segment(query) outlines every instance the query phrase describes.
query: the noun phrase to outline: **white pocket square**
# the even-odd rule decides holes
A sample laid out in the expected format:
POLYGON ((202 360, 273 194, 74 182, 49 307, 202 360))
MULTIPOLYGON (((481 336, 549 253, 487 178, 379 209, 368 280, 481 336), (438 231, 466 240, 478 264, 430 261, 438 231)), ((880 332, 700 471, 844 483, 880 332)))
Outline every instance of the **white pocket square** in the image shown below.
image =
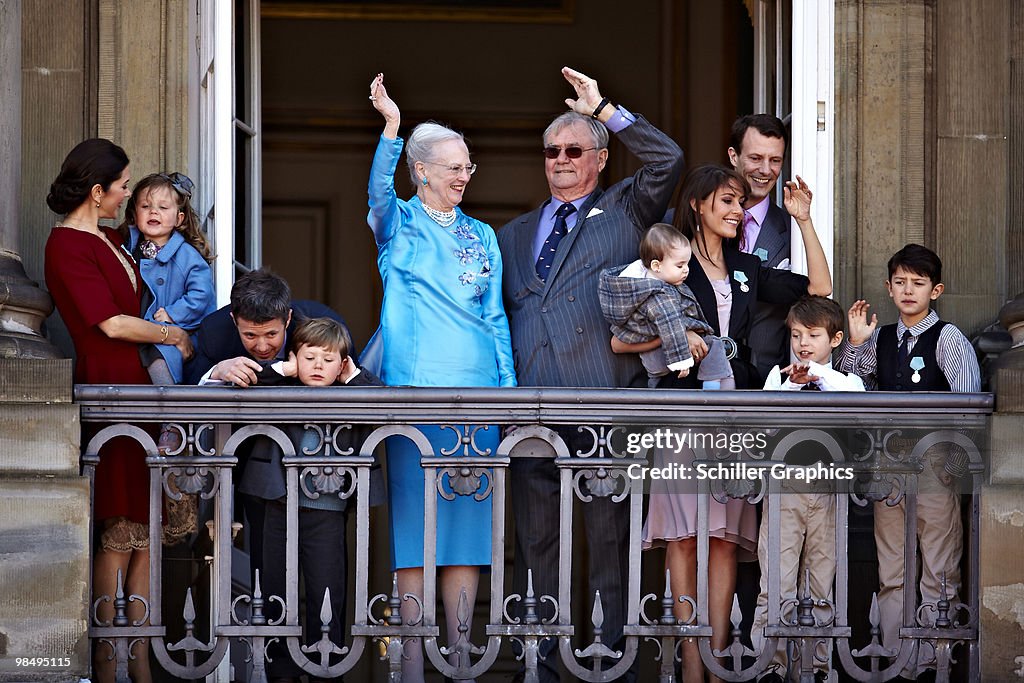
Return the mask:
POLYGON ((601 214, 604 213, 601 209, 594 207, 589 212, 586 217, 587 218, 593 217, 601 214))

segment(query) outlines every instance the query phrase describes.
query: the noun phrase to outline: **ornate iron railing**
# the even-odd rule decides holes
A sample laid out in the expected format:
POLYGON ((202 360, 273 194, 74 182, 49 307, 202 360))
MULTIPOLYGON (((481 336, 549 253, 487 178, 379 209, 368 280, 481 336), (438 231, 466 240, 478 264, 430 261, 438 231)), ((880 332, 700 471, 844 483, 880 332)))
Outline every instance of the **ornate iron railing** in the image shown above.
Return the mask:
MULTIPOLYGON (((779 639, 789 639, 792 665, 806 682, 813 680, 815 652, 823 642, 833 670, 861 682, 895 678, 912 657, 923 657, 945 682, 954 669, 968 680, 978 680, 978 499, 983 481, 991 395, 783 392, 700 392, 628 390, 352 388, 269 388, 76 386, 83 422, 106 425, 83 448, 85 469, 92 476, 102 444, 116 436, 129 436, 144 445, 150 470, 150 595, 143 620, 129 621, 124 591, 98 599, 113 602, 114 619, 101 624, 94 613, 89 635, 116 660, 119 680, 125 680, 132 643, 148 637, 158 664, 177 679, 226 679, 226 654, 232 641, 246 644, 251 680, 264 681, 265 647, 274 637, 287 645, 288 656, 313 677, 339 677, 379 649, 388 681, 400 681, 403 640, 420 637, 430 665, 454 680, 480 677, 494 665, 500 649, 514 643, 527 681, 536 681, 540 640, 556 638, 558 658, 570 675, 584 681, 610 681, 637 665, 662 681, 676 681, 681 640, 696 638, 704 665, 726 681, 749 680, 766 670, 779 639), (921 605, 914 590, 906 590, 899 647, 886 649, 881 642, 878 609, 873 603, 866 623, 851 623, 850 602, 874 600, 872 594, 851 595, 848 537, 849 505, 906 497, 907 519, 913 520, 924 453, 934 444, 956 444, 968 457, 961 602, 945 596, 921 605), (696 464, 759 468, 757 478, 726 481, 697 478, 677 495, 698 495, 698 590, 695 596, 674 596, 666 583, 644 594, 640 564, 661 561, 659 555, 640 552, 645 482, 630 475, 649 465, 649 450, 637 435, 662 427, 712 434, 765 434, 765 443, 744 444, 740 449, 695 448, 696 464), (837 463, 858 474, 858 486, 835 491, 837 569, 834 595, 779 595, 779 524, 773 495, 764 496, 772 477, 766 463, 780 463, 790 447, 810 440, 828 449, 837 463), (768 617, 763 648, 756 652, 742 633, 739 603, 734 604, 729 646, 713 653, 708 615, 708 501, 730 497, 763 500, 769 524, 768 617), (367 493, 375 447, 389 436, 405 436, 418 446, 425 475, 424 593, 422 598, 392 592, 370 596, 368 570, 371 544, 388 543, 385 528, 371 528, 367 493), (231 595, 233 485, 240 446, 253 437, 273 438, 282 450, 287 482, 286 595, 266 596, 257 582, 250 595, 231 595), (464 628, 458 642, 442 645, 436 610, 435 521, 442 480, 455 494, 493 500, 492 556, 485 642, 473 643, 464 628), (326 630, 333 618, 328 599, 322 600, 323 637, 313 646, 303 645, 299 605, 297 522, 300 486, 309 492, 355 499, 354 595, 347 596, 353 618, 345 643, 331 643, 326 630), (513 496, 505 472, 518 457, 552 457, 561 474, 558 595, 507 594, 505 572, 506 497, 513 496), (586 595, 571 584, 571 566, 583 541, 573 536, 572 507, 610 496, 629 518, 628 608, 622 649, 601 640, 603 609, 599 594, 586 595), (191 591, 185 591, 182 633, 168 633, 160 598, 162 587, 159 519, 164 495, 198 494, 213 503, 212 594, 204 614, 198 613, 191 591), (179 453, 159 456, 151 434, 137 425, 156 422, 176 424, 186 439, 179 453), (281 427, 298 423, 317 433, 324 455, 299 454, 281 427), (453 447, 436 454, 415 424, 450 424, 453 447), (356 424, 374 429, 358 451, 336 449, 335 436, 356 424), (480 452, 471 426, 493 425, 506 430, 496 452, 480 452), (572 427, 591 444, 572 453, 556 428, 572 427), (419 616, 404 624, 398 610, 404 599, 417 602, 419 616), (686 622, 672 615, 676 601, 685 601, 695 609, 686 622), (269 600, 284 603, 283 617, 272 621, 265 616, 269 600), (584 600, 590 624, 571 622, 584 600)), ((906 525, 905 576, 916 576, 919 558, 913 521, 906 525)), ((457 618, 467 622, 470 606, 462 604, 457 618)))

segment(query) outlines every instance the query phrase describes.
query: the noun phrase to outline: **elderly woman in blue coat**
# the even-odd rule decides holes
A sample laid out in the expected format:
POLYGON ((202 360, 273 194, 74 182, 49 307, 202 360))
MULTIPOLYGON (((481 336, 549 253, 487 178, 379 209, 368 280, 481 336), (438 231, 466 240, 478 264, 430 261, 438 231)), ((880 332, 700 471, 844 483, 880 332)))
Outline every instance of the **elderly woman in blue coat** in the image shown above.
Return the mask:
MULTIPOLYGON (((404 143, 398 136, 401 111, 385 90, 383 73, 370 82, 370 101, 386 121, 370 171, 368 220, 378 248, 378 265, 384 287, 380 326, 368 347, 368 355, 379 359, 380 376, 387 385, 438 386, 516 386, 509 329, 502 302, 502 263, 494 231, 487 225, 466 215, 458 207, 476 168, 461 134, 435 123, 420 123, 411 133, 406 151, 408 167, 417 194, 407 201, 397 198, 393 180, 404 143)), ((455 495, 452 501, 438 496, 436 553, 441 597, 445 608, 449 646, 458 640, 457 606, 463 590, 471 606, 475 602, 480 566, 490 564, 491 497, 479 502, 471 496, 455 495)), ((423 558, 424 478, 418 450, 409 439, 394 436, 387 445, 392 554, 401 593, 423 594, 423 558)), ((460 437, 450 429, 427 425, 420 428, 430 441, 436 455, 454 450, 460 437)), ((417 681, 423 678, 422 652, 418 645, 405 650, 410 659, 403 663, 403 681, 417 681)), ((495 425, 478 429, 473 440, 480 451, 493 453, 500 436, 495 425)), ((408 619, 416 609, 406 603, 402 615, 408 619)))

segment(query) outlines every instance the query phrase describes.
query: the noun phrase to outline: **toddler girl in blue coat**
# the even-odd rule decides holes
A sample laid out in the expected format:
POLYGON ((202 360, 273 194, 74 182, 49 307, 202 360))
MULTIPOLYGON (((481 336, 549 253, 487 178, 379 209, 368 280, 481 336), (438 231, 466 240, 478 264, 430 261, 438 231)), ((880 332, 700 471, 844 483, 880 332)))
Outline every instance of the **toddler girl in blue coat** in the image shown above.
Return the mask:
MULTIPOLYGON (((187 330, 196 330, 204 317, 216 309, 211 263, 214 258, 190 201, 194 190, 193 182, 185 175, 176 172, 147 175, 137 183, 127 204, 125 220, 119 228, 132 254, 139 263, 141 273, 149 291, 144 294, 143 317, 151 322, 171 324, 187 330)), ((183 357, 171 343, 141 346, 143 359, 154 385, 179 384, 182 379, 183 357)), ((181 443, 181 434, 172 429, 163 429, 158 443, 161 453, 177 451, 181 443)))

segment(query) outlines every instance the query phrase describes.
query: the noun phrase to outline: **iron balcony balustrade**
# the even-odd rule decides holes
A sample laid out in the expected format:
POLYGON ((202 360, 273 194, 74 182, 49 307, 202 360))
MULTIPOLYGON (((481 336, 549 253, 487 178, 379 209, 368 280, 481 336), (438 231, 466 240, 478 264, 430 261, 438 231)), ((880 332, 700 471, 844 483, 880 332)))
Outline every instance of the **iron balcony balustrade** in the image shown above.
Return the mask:
MULTIPOLYGON (((102 444, 119 435, 140 441, 150 469, 150 519, 159 521, 164 495, 192 494, 213 501, 212 595, 208 614, 198 614, 190 589, 184 597, 184 633, 169 634, 163 618, 159 522, 150 522, 150 600, 118 592, 95 601, 90 637, 109 646, 120 680, 126 680, 130 647, 137 639, 148 637, 157 661, 176 678, 193 679, 222 672, 230 640, 246 643, 253 681, 265 681, 265 646, 274 637, 285 643, 290 657, 312 677, 331 678, 349 671, 379 643, 389 680, 400 681, 403 641, 421 638, 429 664, 454 680, 483 676, 493 665, 501 647, 513 643, 528 681, 536 681, 540 641, 555 638, 560 662, 579 681, 610 681, 637 664, 666 682, 675 681, 682 639, 696 638, 705 667, 727 681, 751 680, 767 670, 778 642, 788 639, 792 666, 803 681, 814 681, 816 643, 825 643, 829 665, 861 682, 894 679, 913 659, 925 662, 946 682, 956 672, 967 680, 980 680, 978 649, 979 504, 993 397, 989 394, 936 394, 447 388, 249 388, 80 385, 74 389, 83 422, 102 427, 82 449, 86 472, 92 477, 102 444), (967 514, 961 565, 965 579, 955 600, 944 587, 937 599, 921 604, 915 590, 905 590, 899 648, 883 647, 875 596, 850 594, 848 531, 850 505, 906 501, 904 576, 916 576, 919 561, 914 524, 918 476, 927 465, 925 454, 934 445, 959 448, 969 459, 962 485, 967 514), (649 465, 652 453, 637 435, 663 427, 717 434, 764 433, 769 445, 726 449, 695 447, 693 464, 760 469, 760 476, 729 481, 701 478, 691 485, 698 500, 698 575, 696 596, 674 596, 666 583, 642 595, 641 561, 661 563, 660 553, 640 553, 645 482, 628 474, 649 465), (859 476, 858 489, 835 491, 836 573, 834 595, 779 595, 779 522, 766 464, 780 464, 793 445, 814 442, 859 476), (708 616, 708 502, 732 497, 763 502, 769 526, 768 617, 763 648, 756 652, 742 634, 739 604, 735 600, 727 648, 713 651, 708 616), (369 595, 368 561, 371 544, 388 543, 385 528, 370 528, 368 490, 374 448, 388 437, 408 437, 419 447, 425 476, 424 592, 422 598, 397 593, 369 595), (286 595, 265 596, 257 583, 251 595, 231 595, 233 485, 240 446, 255 436, 276 440, 282 451, 287 483, 286 595), (311 646, 304 645, 299 609, 297 520, 299 489, 313 495, 355 496, 355 593, 347 597, 353 619, 345 643, 332 643, 327 634, 333 615, 325 595, 320 613, 323 636, 311 646), (435 526, 439 493, 447 498, 465 494, 492 501, 492 554, 485 642, 473 643, 466 628, 457 642, 441 645, 436 606, 435 526), (506 498, 517 493, 506 484, 509 464, 523 457, 553 458, 560 475, 558 595, 506 594, 505 573, 506 498), (629 561, 624 644, 602 642, 603 606, 599 594, 585 595, 571 584, 572 563, 581 561, 572 523, 573 507, 610 496, 629 518, 629 561), (171 422, 185 437, 180 451, 159 457, 151 433, 136 425, 171 422), (320 456, 298 453, 280 426, 299 423, 318 435, 320 456), (450 425, 452 446, 436 453, 414 425, 450 425), (374 429, 358 452, 336 448, 335 437, 356 424, 374 429), (473 436, 487 424, 504 432, 496 452, 480 451, 473 436), (572 427, 591 444, 572 453, 556 428, 572 427), (867 623, 851 624, 851 600, 871 600, 867 623), (404 623, 397 612, 404 599, 417 603, 419 616, 404 623), (131 600, 143 601, 147 615, 133 622, 126 615, 131 600), (264 611, 271 600, 285 604, 283 617, 269 621, 264 611), (577 602, 585 600, 590 623, 571 623, 577 602), (100 623, 95 605, 112 602, 114 618, 100 623), (686 621, 673 616, 677 600, 694 608, 686 621), (209 640, 195 637, 198 623, 211 624, 209 640), (656 644, 641 656, 641 640, 656 644)), ((461 604, 456 617, 465 624, 471 607, 461 604)), ((311 610, 321 596, 309 596, 311 610)))

